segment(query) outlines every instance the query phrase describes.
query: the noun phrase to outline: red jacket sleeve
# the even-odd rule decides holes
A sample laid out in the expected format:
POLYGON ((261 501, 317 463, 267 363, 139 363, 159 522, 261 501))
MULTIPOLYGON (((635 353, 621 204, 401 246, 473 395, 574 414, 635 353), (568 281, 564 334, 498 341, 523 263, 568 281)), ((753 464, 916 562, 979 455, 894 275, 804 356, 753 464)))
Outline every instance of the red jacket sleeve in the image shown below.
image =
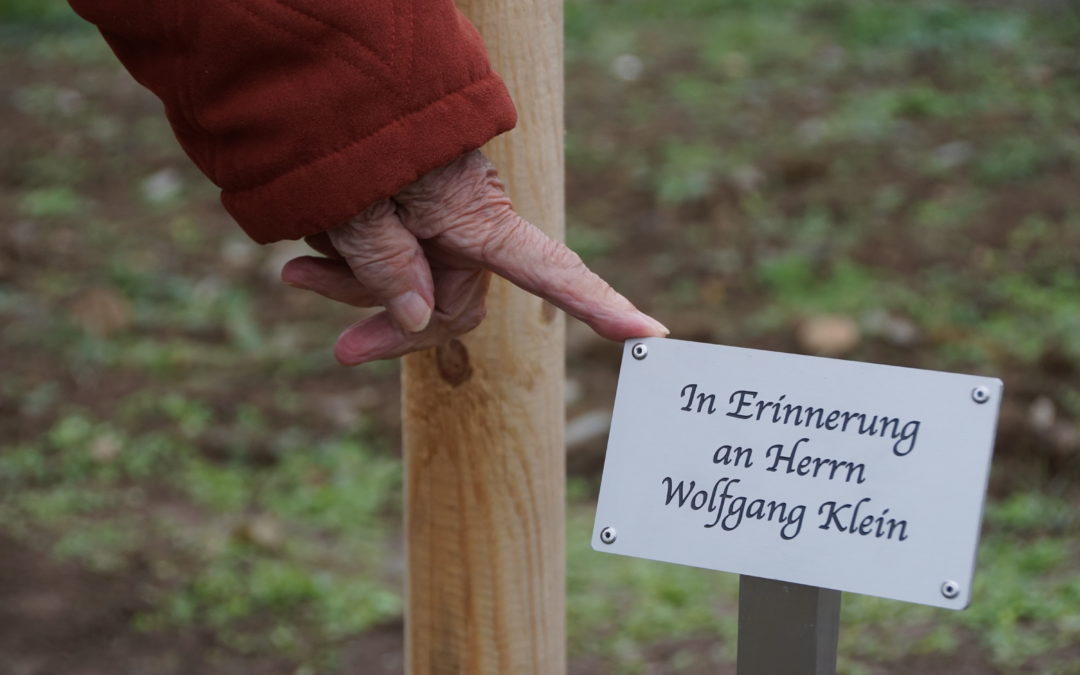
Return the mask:
POLYGON ((221 188, 223 205, 253 239, 261 243, 313 234, 339 224, 376 201, 392 195, 428 171, 446 164, 515 125, 515 110, 503 83, 490 67, 479 35, 449 0, 69 0, 77 12, 98 27, 127 69, 162 100, 169 120, 181 145, 203 172, 221 188))

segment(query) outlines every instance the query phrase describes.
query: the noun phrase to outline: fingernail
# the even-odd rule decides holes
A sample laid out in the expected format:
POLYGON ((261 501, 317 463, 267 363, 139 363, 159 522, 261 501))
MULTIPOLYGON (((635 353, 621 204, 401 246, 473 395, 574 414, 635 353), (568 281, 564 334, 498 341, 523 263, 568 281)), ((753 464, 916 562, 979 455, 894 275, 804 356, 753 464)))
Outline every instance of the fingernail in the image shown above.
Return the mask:
POLYGON ((389 301, 388 308, 396 321, 405 329, 414 333, 424 330, 429 323, 432 313, 432 309, 419 294, 413 291, 408 291, 389 301))
POLYGON ((670 335, 670 330, 657 320, 643 313, 638 313, 664 337, 670 335))

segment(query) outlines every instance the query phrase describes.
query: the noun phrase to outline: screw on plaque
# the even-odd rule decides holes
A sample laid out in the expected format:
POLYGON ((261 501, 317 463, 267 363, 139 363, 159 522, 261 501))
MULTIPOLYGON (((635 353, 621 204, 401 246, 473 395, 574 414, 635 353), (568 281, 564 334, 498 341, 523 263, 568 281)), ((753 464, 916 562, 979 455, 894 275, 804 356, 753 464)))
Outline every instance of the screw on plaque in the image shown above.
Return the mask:
POLYGON ((602 543, 609 545, 613 543, 616 539, 617 534, 615 529, 611 527, 606 527, 601 530, 599 537, 602 543))
POLYGON ((979 386, 972 389, 971 396, 974 401, 979 404, 986 403, 990 398, 990 392, 988 387, 984 386, 979 386))
POLYGON ((940 590, 943 596, 948 599, 954 599, 959 595, 960 589, 959 584, 955 581, 951 580, 947 580, 942 583, 940 590))
POLYGON ((648 352, 648 348, 645 344, 641 343, 636 343, 632 348, 631 352, 633 357, 638 360, 642 360, 647 357, 648 352))

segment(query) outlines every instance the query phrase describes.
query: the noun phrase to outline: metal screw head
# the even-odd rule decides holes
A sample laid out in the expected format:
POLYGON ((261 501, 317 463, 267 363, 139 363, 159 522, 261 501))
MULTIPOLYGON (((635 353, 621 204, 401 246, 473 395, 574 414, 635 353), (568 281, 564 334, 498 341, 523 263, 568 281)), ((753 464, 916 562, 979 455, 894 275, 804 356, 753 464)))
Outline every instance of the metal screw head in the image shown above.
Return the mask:
POLYGON ((986 403, 990 398, 990 390, 985 386, 979 386, 972 389, 971 396, 974 401, 979 404, 986 403))
POLYGON ((631 352, 633 357, 638 360, 642 360, 646 357, 648 353, 648 349, 646 345, 642 343, 636 343, 632 348, 631 352))
POLYGON ((951 580, 947 580, 942 583, 940 590, 943 596, 948 599, 953 599, 957 597, 960 592, 959 584, 955 581, 951 580))
POLYGON ((615 529, 611 527, 604 527, 601 531, 599 536, 602 543, 611 545, 616 539, 617 534, 615 529))

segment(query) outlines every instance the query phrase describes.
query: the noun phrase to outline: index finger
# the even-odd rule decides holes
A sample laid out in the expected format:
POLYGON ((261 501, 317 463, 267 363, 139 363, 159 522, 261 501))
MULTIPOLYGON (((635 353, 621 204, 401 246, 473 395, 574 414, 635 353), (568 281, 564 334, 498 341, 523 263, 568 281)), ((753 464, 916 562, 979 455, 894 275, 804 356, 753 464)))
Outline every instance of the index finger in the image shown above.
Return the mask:
POLYGON ((614 340, 668 335, 669 331, 659 322, 636 309, 633 304, 587 267, 578 255, 563 244, 553 239, 509 209, 504 217, 487 221, 486 230, 478 237, 458 237, 462 233, 451 230, 439 236, 447 247, 466 255, 525 290, 546 300, 587 324, 601 336, 614 340))

